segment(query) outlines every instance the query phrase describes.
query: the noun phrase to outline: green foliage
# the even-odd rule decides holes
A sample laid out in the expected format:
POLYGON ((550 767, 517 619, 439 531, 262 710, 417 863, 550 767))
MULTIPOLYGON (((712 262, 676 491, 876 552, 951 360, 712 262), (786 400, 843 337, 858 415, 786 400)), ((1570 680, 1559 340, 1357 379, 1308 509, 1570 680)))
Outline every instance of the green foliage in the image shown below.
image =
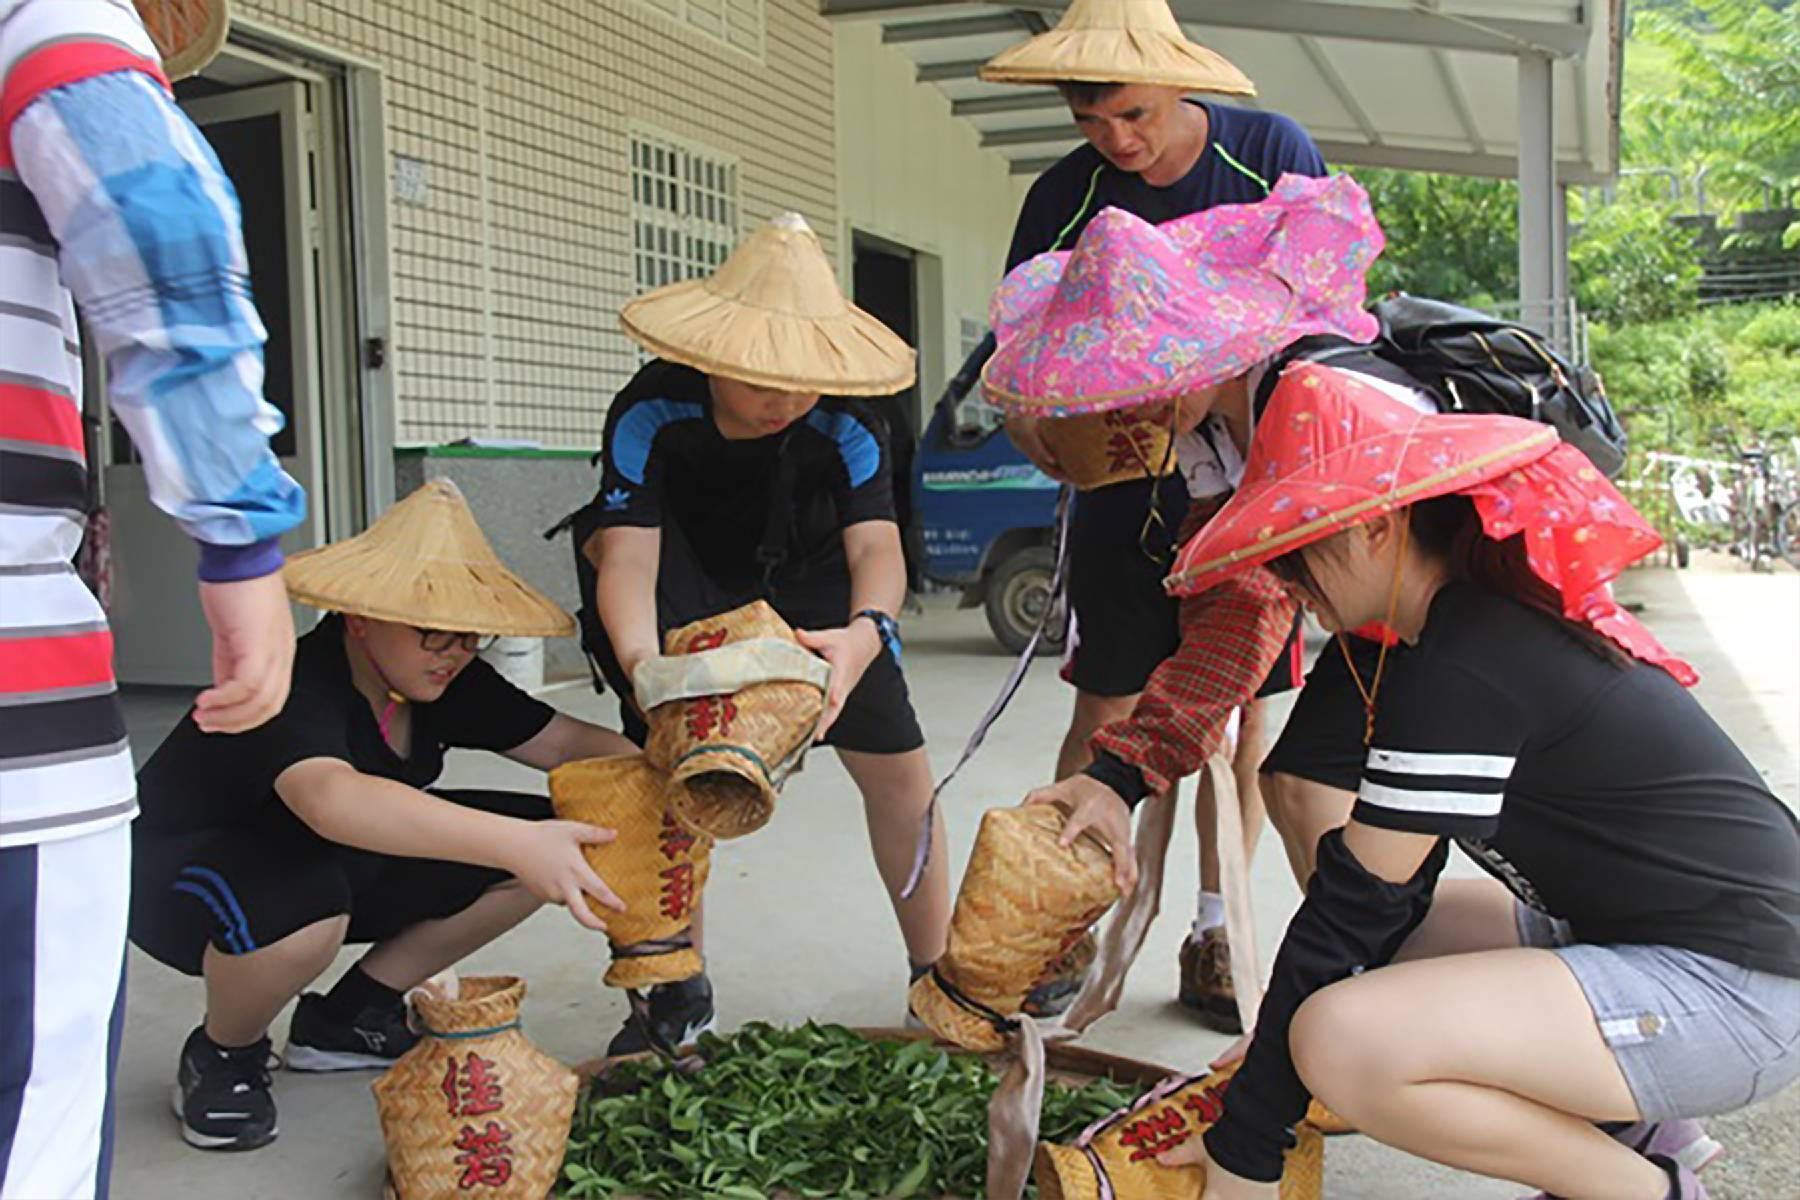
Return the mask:
POLYGON ((1513 181, 1372 169, 1354 169, 1354 175, 1370 194, 1373 211, 1387 235, 1388 247, 1369 274, 1369 292, 1376 297, 1397 290, 1484 307, 1497 300, 1511 301, 1517 293, 1517 187, 1513 181))
POLYGON ((1705 169, 1707 195, 1728 213, 1763 207, 1771 190, 1778 203, 1791 200, 1800 186, 1800 7, 1773 4, 1766 0, 1692 0, 1639 13, 1633 29, 1633 49, 1645 44, 1658 51, 1657 67, 1671 70, 1677 82, 1673 87, 1627 86, 1622 125, 1624 159, 1629 163, 1671 167, 1687 178, 1705 169))
POLYGON ((1591 337, 1592 357, 1613 402, 1627 424, 1634 450, 1667 449, 1700 454, 1717 448, 1722 429, 1747 443, 1800 433, 1800 302, 1712 307, 1672 320, 1614 327, 1595 325, 1591 337))
MULTIPOLYGON (((890 1197, 982 1194, 986 1166, 987 1104, 997 1079, 978 1056, 949 1054, 928 1042, 872 1042, 842 1027, 812 1025, 789 1031, 754 1022, 730 1037, 702 1036, 697 1047, 703 1065, 693 1072, 656 1060, 624 1064, 580 1097, 563 1170, 568 1197, 608 1197, 620 1193, 662 1198, 717 1196, 757 1200, 776 1191, 800 1197, 890 1197)), ((1102 1082, 1074 1088, 1053 1084, 1046 1088, 1040 1136, 1051 1141, 1069 1140, 1089 1123, 1135 1100, 1135 1091, 1102 1082)))
POLYGON ((1570 267, 1579 306, 1594 319, 1613 325, 1665 320, 1694 310, 1701 267, 1696 257, 1692 233, 1668 223, 1666 212, 1660 207, 1641 204, 1598 205, 1587 212, 1570 247, 1570 267))

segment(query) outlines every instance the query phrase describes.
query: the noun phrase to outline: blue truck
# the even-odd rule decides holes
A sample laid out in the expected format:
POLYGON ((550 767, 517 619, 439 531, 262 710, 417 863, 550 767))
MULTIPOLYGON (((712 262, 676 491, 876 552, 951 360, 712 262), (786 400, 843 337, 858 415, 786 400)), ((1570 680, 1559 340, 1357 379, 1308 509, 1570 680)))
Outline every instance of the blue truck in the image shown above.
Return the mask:
MULTIPOLYGON (((991 333, 970 355, 934 406, 915 457, 912 498, 923 542, 922 574, 930 581, 962 591, 961 607, 983 606, 992 634, 1010 653, 1020 653, 1049 608, 1061 602, 1052 593, 1055 509, 1060 486, 1016 449, 1001 427, 1001 414, 973 387, 994 345, 991 333)), ((1059 651, 1065 624, 1055 613, 1042 645, 1047 652, 1059 651)))

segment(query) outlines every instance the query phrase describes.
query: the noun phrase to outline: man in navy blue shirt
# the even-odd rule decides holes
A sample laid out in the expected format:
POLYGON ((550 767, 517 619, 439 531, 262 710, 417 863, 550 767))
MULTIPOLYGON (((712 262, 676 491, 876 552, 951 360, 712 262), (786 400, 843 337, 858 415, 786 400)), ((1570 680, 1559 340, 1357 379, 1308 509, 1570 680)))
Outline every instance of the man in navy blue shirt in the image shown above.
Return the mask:
MULTIPOLYGON (((988 82, 1050 84, 1058 88, 1085 142, 1043 173, 1030 189, 1015 225, 1007 269, 1046 251, 1070 248, 1091 218, 1110 205, 1159 224, 1219 205, 1261 201, 1284 172, 1320 177, 1327 171, 1317 147, 1297 122, 1278 114, 1189 98, 1191 92, 1253 96, 1254 85, 1224 58, 1186 38, 1168 8, 1109 0, 1077 0, 1056 28, 995 58, 981 72, 988 82)), ((1056 766, 1059 781, 1082 770, 1092 758, 1087 742, 1101 727, 1129 716, 1151 673, 1178 645, 1177 605, 1160 587, 1189 502, 1178 472, 1157 483, 1145 478, 1080 492, 1072 514, 1067 589, 1074 616, 1074 645, 1064 673, 1078 693, 1056 766)), ((1197 815, 1203 849, 1198 916, 1181 956, 1181 1000, 1214 1026, 1234 1032, 1237 1012, 1230 982, 1209 795, 1202 794, 1197 815)), ((1236 768, 1248 840, 1259 832, 1262 810, 1256 779, 1263 739, 1261 703, 1244 710, 1236 768)), ((1017 447, 1052 478, 1064 478, 1033 417, 1014 417, 1005 426, 1017 447)), ((1286 656, 1262 694, 1296 687, 1300 682, 1286 656)))

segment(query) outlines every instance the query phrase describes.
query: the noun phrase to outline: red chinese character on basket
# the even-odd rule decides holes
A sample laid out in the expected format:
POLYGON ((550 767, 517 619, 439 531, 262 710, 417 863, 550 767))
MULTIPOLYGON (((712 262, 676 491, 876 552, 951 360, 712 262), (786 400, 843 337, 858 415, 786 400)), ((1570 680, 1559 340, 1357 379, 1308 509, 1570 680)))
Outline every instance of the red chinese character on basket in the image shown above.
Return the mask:
POLYGON ((449 1116, 479 1116, 500 1111, 503 1107, 503 1086, 493 1062, 471 1051, 463 1064, 459 1064, 454 1054, 449 1057, 441 1089, 447 1098, 449 1116))
POLYGON ((1210 1125, 1217 1122, 1223 1116, 1224 1110, 1222 1085, 1215 1085, 1198 1092, 1190 1094, 1183 1099, 1183 1104, 1194 1116, 1197 1122, 1204 1125, 1210 1125))
POLYGON ((666 859, 673 861, 691 849, 695 843, 695 835, 684 827, 670 814, 665 812, 659 834, 659 848, 666 859))
POLYGON ((733 698, 728 696, 707 696, 694 699, 689 706, 686 717, 689 734, 696 740, 704 740, 712 736, 715 730, 720 734, 728 734, 737 714, 733 698))
POLYGON ((1165 1106, 1128 1125, 1121 1135, 1121 1144, 1133 1148, 1130 1161, 1140 1161, 1152 1158, 1185 1142, 1191 1134, 1187 1121, 1177 1109, 1165 1106))
POLYGON ((1137 468, 1149 465, 1151 438, 1150 432, 1141 426, 1129 430, 1112 433, 1107 442, 1108 468, 1116 470, 1137 468))
POLYGON ((709 632, 698 632, 690 639, 685 653, 696 653, 717 648, 724 644, 729 635, 728 630, 722 628, 709 632))
POLYGON ((660 909, 665 916, 674 919, 685 916, 692 906, 694 895, 694 869, 692 863, 682 863, 669 867, 660 873, 664 883, 662 888, 660 909))
POLYGON ((453 1160, 465 1169, 458 1183, 459 1190, 469 1190, 476 1187, 501 1187, 510 1181, 512 1170, 510 1141, 512 1134, 498 1123, 489 1120, 481 1132, 468 1125, 463 1126, 454 1145, 461 1153, 453 1160))

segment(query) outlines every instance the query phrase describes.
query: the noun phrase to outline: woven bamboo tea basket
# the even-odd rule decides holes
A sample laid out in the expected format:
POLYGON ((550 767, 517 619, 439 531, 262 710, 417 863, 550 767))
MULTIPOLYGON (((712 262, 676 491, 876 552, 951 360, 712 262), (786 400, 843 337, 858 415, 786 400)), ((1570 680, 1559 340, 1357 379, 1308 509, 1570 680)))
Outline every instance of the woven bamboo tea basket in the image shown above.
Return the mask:
POLYGON ((1066 814, 1052 804, 993 809, 984 814, 953 912, 946 951, 935 967, 914 984, 909 995, 913 1011, 935 1034, 961 1047, 989 1053, 1005 1046, 995 1021, 1016 1015, 1029 991, 1118 897, 1110 856, 1098 842, 1084 835, 1068 848, 1058 845, 1066 814))
MULTIPOLYGON (((1216 1073, 1207 1077, 1165 1080, 1134 1105, 1089 1128, 1072 1146, 1039 1144, 1033 1169, 1041 1200, 1098 1200, 1105 1194, 1120 1200, 1191 1200, 1204 1190, 1204 1173, 1199 1167, 1171 1168, 1156 1164, 1154 1156, 1198 1136, 1219 1117, 1229 1075, 1216 1073)), ((1304 1123, 1296 1128, 1297 1144, 1287 1152, 1279 1193, 1281 1200, 1321 1200, 1323 1180, 1323 1138, 1317 1130, 1304 1123)))
POLYGON ((1175 471, 1175 457, 1171 450, 1171 433, 1166 423, 1147 416, 1142 409, 1126 409, 1041 420, 1037 429, 1073 485, 1084 491, 1121 482, 1168 475, 1175 471))
POLYGON ((441 1196, 476 1195, 502 1200, 543 1200, 555 1185, 563 1160, 579 1084, 576 1074, 536 1048, 519 1029, 519 1008, 526 986, 518 977, 464 977, 457 1000, 445 1000, 422 994, 414 1001, 427 1035, 372 1084, 388 1154, 389 1184, 398 1200, 435 1200, 441 1196))
POLYGON ((622 914, 587 901, 606 926, 614 957, 603 982, 616 988, 640 988, 692 978, 704 967, 690 937, 692 917, 709 874, 712 840, 679 824, 668 810, 664 777, 641 753, 568 763, 550 772, 550 796, 557 816, 613 829, 617 837, 609 844, 583 847, 589 865, 607 881, 627 907, 622 914))
MULTIPOLYGON (((677 819, 693 830, 721 840, 745 836, 769 822, 780 787, 811 741, 824 706, 824 689, 811 683, 782 680, 752 684, 729 695, 702 696, 658 705, 649 711, 646 753, 652 763, 668 773, 669 807, 677 819)), ((734 611, 674 629, 665 636, 665 653, 671 656, 694 654, 753 639, 777 639, 798 645, 792 629, 767 603, 759 600, 734 611)))

